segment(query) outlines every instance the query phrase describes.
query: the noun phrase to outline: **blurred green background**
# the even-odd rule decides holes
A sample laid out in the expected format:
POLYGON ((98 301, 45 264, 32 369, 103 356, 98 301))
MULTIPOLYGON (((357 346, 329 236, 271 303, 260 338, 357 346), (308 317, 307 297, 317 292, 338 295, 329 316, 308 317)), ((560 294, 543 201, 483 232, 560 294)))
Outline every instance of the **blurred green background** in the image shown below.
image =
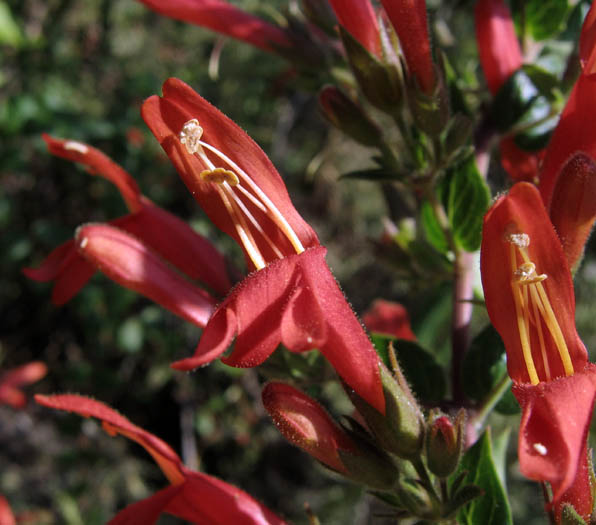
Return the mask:
MULTIPOLYGON (((364 182, 337 182, 338 175, 367 165, 369 152, 329 130, 318 112, 315 94, 294 81, 284 60, 193 26, 163 18, 131 0, 0 0, 0 310, 0 371, 38 358, 49 366, 49 375, 28 392, 78 392, 104 401, 181 452, 187 463, 238 485, 295 523, 308 523, 302 504, 308 502, 324 523, 368 523, 385 511, 359 488, 327 472, 281 438, 260 404, 261 371, 232 369, 218 363, 189 375, 171 371, 170 362, 193 353, 200 331, 98 274, 69 304, 57 309, 50 303, 50 285, 29 281, 19 272, 23 266, 37 266, 54 246, 71 237, 79 223, 108 220, 127 212, 117 192, 109 183, 86 174, 80 167, 48 155, 40 133, 84 141, 104 151, 129 171, 149 198, 182 217, 238 261, 239 250, 207 222, 140 118, 139 107, 145 98, 160 91, 162 82, 171 75, 183 79, 240 125, 263 147, 284 177, 297 208, 315 228, 330 251, 329 261, 356 311, 361 314, 376 297, 402 301, 409 308, 417 336, 445 365, 451 290, 448 282, 426 286, 397 279, 388 266, 377 263, 372 240, 380 237, 385 206, 378 186, 364 182), (218 61, 213 55, 214 43, 224 45, 218 61)), ((32 523, 102 524, 125 506, 165 486, 166 480, 144 451, 123 438, 111 439, 96 423, 42 409, 31 402, 22 413, 0 406, 0 489, 17 512, 37 511, 32 523)), ((516 523, 543 523, 541 492, 516 473, 514 449, 509 451, 509 486, 516 523)), ((459 27, 460 70, 473 77, 477 70, 470 2, 445 2, 443 14, 459 27)), ((581 334, 590 348, 596 341, 592 297, 596 287, 596 263, 590 257, 579 272, 578 319, 581 334)), ((310 388, 334 411, 349 413, 350 406, 333 382, 310 388)), ((319 358, 307 356, 302 364, 324 378, 332 377, 319 358)), ((266 17, 262 3, 246 0, 239 4, 266 17)), ((517 419, 495 418, 497 434, 517 419)), ((487 319, 480 311, 475 329, 479 330, 487 319)), ((277 356, 269 365, 272 370, 285 356, 277 356)), ((159 523, 178 523, 167 516, 159 523)), ((280 0, 267 6, 286 5, 280 0)))

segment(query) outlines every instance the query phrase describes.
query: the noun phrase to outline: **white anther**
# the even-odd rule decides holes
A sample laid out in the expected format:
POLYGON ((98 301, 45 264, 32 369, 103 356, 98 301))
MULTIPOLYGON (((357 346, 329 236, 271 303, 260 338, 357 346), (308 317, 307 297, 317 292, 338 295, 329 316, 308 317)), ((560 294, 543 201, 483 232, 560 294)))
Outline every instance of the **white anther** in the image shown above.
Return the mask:
POLYGON ((88 153, 88 148, 86 145, 76 141, 68 141, 64 143, 64 149, 71 151, 76 151, 84 155, 88 153))
POLYGON ((198 119, 193 119, 186 122, 179 134, 180 142, 185 146, 188 153, 193 154, 201 151, 200 139, 201 139, 203 133, 203 129, 200 125, 198 119))
POLYGON ((521 248, 525 248, 529 246, 530 242, 530 236, 524 233, 513 233, 511 234, 506 234, 505 239, 509 242, 521 248))

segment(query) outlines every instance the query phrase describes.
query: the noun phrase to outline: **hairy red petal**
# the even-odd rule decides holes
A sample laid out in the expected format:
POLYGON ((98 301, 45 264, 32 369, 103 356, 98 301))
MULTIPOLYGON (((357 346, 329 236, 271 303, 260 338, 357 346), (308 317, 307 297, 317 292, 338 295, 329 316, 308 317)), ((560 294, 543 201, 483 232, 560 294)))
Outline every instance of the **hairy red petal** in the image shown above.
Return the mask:
POLYGON ((111 279, 121 285, 146 296, 184 319, 201 327, 205 326, 213 310, 214 301, 207 293, 195 286, 172 268, 152 250, 134 237, 121 230, 105 224, 93 224, 80 227, 77 231, 76 240, 79 251, 83 256, 111 279))
POLYGON ((165 511, 166 507, 171 500, 180 494, 186 484, 182 483, 175 485, 171 485, 142 500, 129 505, 117 514, 113 519, 109 521, 108 525, 136 525, 141 523, 147 525, 153 525, 158 519, 161 514, 165 511))
POLYGON ((3 525, 16 525, 16 520, 9 504, 5 497, 0 494, 0 523, 3 525))
POLYGON ((586 458, 587 437, 596 393, 596 365, 588 364, 583 370, 579 370, 572 376, 559 378, 549 382, 542 382, 536 385, 524 385, 514 384, 513 391, 522 408, 518 453, 521 472, 528 478, 551 483, 553 491, 553 501, 555 505, 562 502, 561 498, 571 487, 586 458))
POLYGON ((285 257, 250 275, 236 286, 215 312, 205 330, 193 357, 174 363, 175 368, 188 370, 205 364, 224 352, 236 333, 236 340, 231 354, 223 360, 228 365, 239 367, 252 367, 261 363, 282 343, 295 352, 318 348, 348 385, 370 404, 383 413, 385 404, 379 373, 377 355, 371 343, 347 302, 325 262, 326 249, 319 247, 310 249, 299 255, 285 257))
POLYGON ((528 152, 519 148, 512 137, 508 137, 500 140, 500 147, 501 163, 504 169, 514 181, 525 181, 532 182, 536 180, 538 176, 540 162, 543 152, 537 153, 528 152))
POLYGON ((583 70, 583 75, 590 75, 596 73, 596 8, 594 3, 593 3, 584 21, 580 36, 579 48, 580 60, 583 70))
POLYGON ((222 0, 139 0, 151 9, 165 16, 195 24, 246 42, 254 46, 269 52, 276 52, 279 47, 292 47, 292 41, 283 30, 222 0))

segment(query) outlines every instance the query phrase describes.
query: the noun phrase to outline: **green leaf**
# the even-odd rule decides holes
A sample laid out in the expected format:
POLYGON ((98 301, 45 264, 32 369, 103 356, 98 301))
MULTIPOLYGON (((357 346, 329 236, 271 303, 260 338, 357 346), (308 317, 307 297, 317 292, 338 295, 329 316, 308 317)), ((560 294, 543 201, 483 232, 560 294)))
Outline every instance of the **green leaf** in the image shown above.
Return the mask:
MULTIPOLYGON (((464 361, 463 366, 464 389, 467 397, 477 401, 483 401, 491 390, 507 375, 506 352, 501 338, 490 324, 473 339, 464 361)), ((511 391, 507 390, 495 408, 499 412, 505 414, 515 414, 519 412, 519 406, 511 391)))
POLYGON ((490 193, 487 185, 477 169, 473 156, 471 156, 454 167, 450 175, 449 192, 447 211, 449 221, 453 232, 455 243, 461 248, 469 252, 478 250, 481 242, 482 222, 490 201, 490 193))
POLYGON ((22 32, 15 20, 9 7, 6 2, 0 0, 0 44, 18 47, 23 43, 23 37, 22 32))
POLYGON ((567 0, 525 0, 524 3, 526 27, 532 38, 537 41, 548 39, 564 29, 569 9, 567 0))
POLYGON ((524 68, 520 68, 507 79, 494 97, 491 112, 492 119, 499 131, 504 132, 513 126, 523 115, 529 108, 534 99, 540 95, 538 89, 524 68))
POLYGON ((372 340, 379 355, 390 370, 391 367, 388 355, 389 342, 393 341, 397 359, 404 375, 417 398, 424 402, 433 403, 443 400, 446 390, 446 383, 442 368, 437 363, 433 355, 424 349, 416 342, 396 339, 382 334, 372 333, 372 340))
POLYGON ((463 485, 473 485, 481 489, 485 492, 458 511, 458 522, 463 525, 512 525, 512 517, 507 497, 496 470, 492 453, 492 447, 489 428, 479 440, 465 454, 459 467, 459 472, 467 471, 463 485))
POLYGON ((423 230, 427 240, 438 252, 445 254, 449 249, 449 245, 430 202, 424 201, 422 204, 420 212, 420 219, 423 230))
POLYGON ((587 525, 585 521, 576 511, 572 505, 566 503, 563 506, 561 516, 561 525, 587 525))

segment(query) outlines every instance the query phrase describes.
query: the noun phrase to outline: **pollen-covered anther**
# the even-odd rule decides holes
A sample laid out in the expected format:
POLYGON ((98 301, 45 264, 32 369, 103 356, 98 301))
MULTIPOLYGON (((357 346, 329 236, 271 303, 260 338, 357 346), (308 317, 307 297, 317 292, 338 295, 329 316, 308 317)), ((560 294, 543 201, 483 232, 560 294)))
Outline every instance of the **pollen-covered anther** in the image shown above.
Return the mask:
POLYGON ((236 186, 239 182, 239 178, 233 171, 225 169, 220 167, 212 170, 205 170, 200 173, 200 178, 207 182, 211 182, 219 184, 226 182, 231 186, 236 186))
POLYGON ((185 145, 186 149, 189 154, 193 154, 201 151, 202 148, 200 144, 200 140, 203 134, 203 129, 200 125, 198 119, 191 119, 184 124, 179 134, 179 139, 182 144, 185 145))
POLYGON ((527 248, 530 243, 530 238, 528 234, 522 233, 505 233, 505 240, 516 246, 520 248, 527 248))
POLYGON ((531 262, 521 264, 518 269, 514 273, 514 281, 520 284, 532 284, 540 282, 546 279, 548 275, 544 274, 538 275, 536 272, 535 264, 531 262))

